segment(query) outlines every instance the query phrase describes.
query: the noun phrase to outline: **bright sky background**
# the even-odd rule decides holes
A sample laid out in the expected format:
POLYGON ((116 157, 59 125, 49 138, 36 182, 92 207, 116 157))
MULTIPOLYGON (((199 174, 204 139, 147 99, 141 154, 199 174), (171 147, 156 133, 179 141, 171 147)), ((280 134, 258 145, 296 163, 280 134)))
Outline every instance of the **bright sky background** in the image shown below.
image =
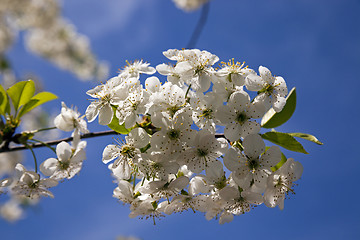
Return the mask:
MULTIPOLYGON (((298 106, 291 120, 276 130, 286 132, 303 132, 313 134, 324 142, 323 146, 301 141, 309 155, 284 151, 287 156, 301 162, 304 167, 304 173, 295 190, 297 194, 286 200, 284 210, 267 208, 263 205, 242 216, 235 217, 233 222, 220 226, 216 220, 207 221, 202 213, 194 214, 190 212, 168 216, 153 225, 152 221, 128 218, 129 209, 111 196, 115 185, 106 166, 100 159, 105 146, 113 142, 111 136, 88 140, 87 159, 79 176, 52 189, 56 199, 43 199, 40 205, 28 211, 25 219, 11 225, 0 219, 0 240, 31 239, 45 239, 58 240, 63 239, 110 240, 119 235, 134 236, 144 239, 275 239, 360 239, 359 171, 360 167, 358 130, 356 124, 360 117, 359 99, 360 81, 358 72, 360 68, 360 0, 213 0, 210 7, 209 18, 196 47, 216 54, 223 61, 233 58, 239 61, 244 61, 255 70, 261 65, 268 67, 274 74, 282 76, 287 82, 288 88, 297 87, 298 106)), ((125 60, 143 59, 155 66, 160 63, 169 61, 161 54, 168 48, 185 48, 201 12, 186 13, 176 8, 171 0, 63 0, 63 14, 77 26, 78 31, 88 36, 96 56, 111 63, 110 76, 115 76, 118 69, 125 65, 125 60)), ((43 81, 45 89, 59 95, 59 100, 45 106, 53 112, 60 112, 60 101, 76 105, 83 114, 88 104, 86 92, 96 83, 81 82, 68 73, 60 70, 41 58, 27 53, 20 37, 8 55, 19 74, 33 72, 40 76, 43 81)), ((43 160, 51 155, 51 151, 45 149, 36 151, 43 160)), ((95 122, 88 125, 91 131, 106 130, 95 122)), ((29 155, 26 162, 32 166, 32 161, 29 155)))

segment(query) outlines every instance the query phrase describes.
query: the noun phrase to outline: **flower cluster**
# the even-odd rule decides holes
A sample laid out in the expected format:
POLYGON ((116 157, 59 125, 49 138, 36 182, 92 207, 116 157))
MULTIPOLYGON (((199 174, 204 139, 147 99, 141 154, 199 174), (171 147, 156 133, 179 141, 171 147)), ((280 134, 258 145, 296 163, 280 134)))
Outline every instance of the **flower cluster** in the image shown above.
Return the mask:
POLYGON ((286 195, 292 192, 294 183, 302 175, 302 165, 290 158, 283 164, 278 165, 282 158, 282 154, 278 146, 266 147, 260 134, 261 126, 258 122, 271 107, 279 113, 286 103, 287 87, 283 78, 275 76, 265 67, 259 66, 259 74, 241 63, 231 60, 227 63, 222 62, 221 68, 213 68, 219 59, 216 55, 196 49, 186 50, 171 49, 164 52, 164 56, 176 63, 172 64, 161 64, 153 68, 148 63, 141 61, 130 63, 115 77, 87 92, 94 100, 86 110, 86 117, 91 122, 98 116, 100 124, 107 125, 120 133, 128 134, 124 139, 105 147, 102 159, 109 167, 118 184, 113 196, 124 203, 130 204, 130 217, 154 218, 191 209, 206 213, 206 219, 218 218, 220 224, 231 221, 234 215, 240 215, 263 203, 267 206, 283 208, 286 195), (141 85, 140 74, 154 74, 156 71, 168 79, 161 82, 157 76, 150 76, 141 85))
POLYGON ((55 118, 54 123, 57 129, 68 132, 72 131, 73 140, 71 145, 64 141, 60 142, 55 149, 49 146, 57 154, 56 158, 48 158, 39 165, 40 173, 37 169, 37 162, 34 154, 35 166, 35 171, 27 170, 25 166, 20 163, 20 156, 16 153, 0 153, 0 194, 7 193, 10 199, 4 204, 0 206, 0 215, 5 219, 9 221, 15 221, 21 218, 24 214, 23 205, 35 204, 39 201, 41 197, 49 197, 53 198, 54 196, 48 189, 57 185, 59 181, 66 179, 70 179, 80 172, 83 161, 86 157, 85 152, 86 142, 80 140, 80 133, 88 133, 87 124, 85 120, 81 117, 79 111, 69 108, 62 101, 61 113, 55 118))
POLYGON ((91 51, 88 39, 83 35, 77 33, 74 26, 63 19, 60 15, 60 8, 56 0, 30 0, 26 1, 18 0, 2 0, 0 4, 0 55, 2 55, 10 46, 14 40, 19 30, 26 30, 27 34, 25 38, 28 49, 36 54, 46 58, 61 68, 72 72, 77 75, 80 79, 90 79, 97 78, 101 80, 107 76, 108 68, 107 64, 97 61, 91 51))

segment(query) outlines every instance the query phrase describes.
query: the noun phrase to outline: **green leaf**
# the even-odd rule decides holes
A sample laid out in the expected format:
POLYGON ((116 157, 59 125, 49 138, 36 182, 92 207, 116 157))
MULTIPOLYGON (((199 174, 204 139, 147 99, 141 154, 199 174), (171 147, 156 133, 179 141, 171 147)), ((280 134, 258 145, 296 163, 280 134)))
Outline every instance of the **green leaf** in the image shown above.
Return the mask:
POLYGON ((33 96, 35 92, 35 85, 33 81, 31 80, 27 80, 29 81, 22 81, 17 83, 10 87, 7 91, 7 93, 11 99, 16 112, 22 105, 23 105, 29 102, 30 100, 33 96))
POLYGON ((7 96, 6 92, 2 86, 0 84, 0 115, 5 115, 5 113, 11 114, 10 113, 10 104, 8 100, 8 96, 7 96))
POLYGON ((287 133, 290 135, 294 137, 296 137, 304 139, 315 143, 319 145, 323 145, 323 143, 318 140, 315 136, 309 134, 303 133, 287 133))
POLYGON ((266 132, 268 133, 261 134, 261 136, 262 138, 280 146, 286 149, 297 152, 308 154, 300 143, 292 136, 290 134, 278 132, 266 132))
POLYGON ((18 119, 22 117, 25 114, 37 107, 47 102, 52 100, 57 99, 57 96, 52 93, 48 92, 41 92, 32 97, 28 103, 26 103, 20 111, 17 117, 18 119))
POLYGON ((130 130, 125 128, 124 124, 120 125, 119 122, 118 118, 116 117, 115 110, 114 112, 113 118, 111 122, 111 123, 107 125, 110 128, 118 133, 125 135, 129 133, 130 131, 130 130))
POLYGON ((296 106, 296 88, 294 87, 289 93, 286 99, 286 103, 282 111, 278 113, 272 108, 264 115, 261 122, 261 126, 265 128, 274 128, 279 126, 283 124, 289 120, 293 114, 295 110, 296 106))

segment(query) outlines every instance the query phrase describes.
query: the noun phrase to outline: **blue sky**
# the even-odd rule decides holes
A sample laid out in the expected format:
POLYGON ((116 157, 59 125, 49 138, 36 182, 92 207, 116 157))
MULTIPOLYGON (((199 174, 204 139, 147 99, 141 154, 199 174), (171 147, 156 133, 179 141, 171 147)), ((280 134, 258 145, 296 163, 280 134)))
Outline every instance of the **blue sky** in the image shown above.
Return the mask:
MULTIPOLYGON (((107 168, 101 161, 101 154, 105 146, 113 141, 111 137, 104 137, 88 140, 87 159, 79 176, 54 188, 55 199, 43 199, 40 205, 28 211, 25 219, 13 224, 0 220, 1 239, 71 239, 115 239, 117 235, 136 236, 142 239, 233 239, 360 239, 360 208, 357 202, 358 197, 360 159, 358 155, 359 142, 356 125, 360 116, 358 94, 360 87, 358 72, 360 65, 360 1, 356 0, 257 0, 213 0, 210 7, 209 18, 196 48, 210 51, 224 61, 233 58, 239 61, 244 61, 255 70, 261 65, 268 67, 274 74, 283 76, 289 88, 297 86, 298 106, 292 118, 277 131, 312 133, 324 142, 323 146, 302 142, 309 155, 285 152, 288 157, 292 157, 304 165, 304 173, 296 188, 296 195, 286 200, 284 210, 271 209, 261 206, 242 216, 235 217, 233 222, 223 225, 214 220, 208 222, 201 213, 196 214, 190 213, 176 214, 159 221, 155 227, 151 221, 127 218, 130 210, 111 197, 115 186, 107 168)), ((74 1, 63 1, 63 14, 77 26, 78 31, 88 36, 96 56, 111 63, 110 75, 115 76, 118 69, 125 65, 125 60, 143 59, 154 65, 169 61, 161 54, 165 49, 185 47, 201 12, 185 13, 177 9, 170 0, 78 0, 74 1)), ((46 90, 56 93, 61 99, 45 106, 52 111, 60 111, 60 100, 76 105, 84 112, 88 104, 86 93, 96 83, 81 82, 69 73, 60 70, 39 57, 27 53, 23 46, 21 36, 8 55, 19 74, 33 72, 39 75, 43 81, 46 90)), ((48 150, 36 151, 44 159, 52 153, 48 150)), ((89 124, 89 129, 94 131, 104 129, 95 123, 89 124)), ((27 163, 32 164, 30 156, 27 163)))

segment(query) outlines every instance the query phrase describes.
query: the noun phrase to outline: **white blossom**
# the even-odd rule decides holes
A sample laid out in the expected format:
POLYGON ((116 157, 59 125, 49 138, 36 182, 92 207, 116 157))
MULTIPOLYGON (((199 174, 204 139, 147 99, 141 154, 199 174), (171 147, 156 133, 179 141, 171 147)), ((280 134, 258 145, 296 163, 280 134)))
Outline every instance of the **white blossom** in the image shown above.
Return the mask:
POLYGON ((214 55, 209 52, 205 51, 201 51, 197 49, 192 49, 188 50, 182 50, 181 53, 183 60, 177 63, 175 67, 175 71, 180 75, 180 79, 186 83, 187 85, 191 85, 193 89, 200 92, 204 92, 208 90, 210 86, 213 77, 214 71, 212 65, 216 63, 220 59, 215 55, 214 55))
POLYGON ((186 164, 190 171, 195 173, 199 173, 209 166, 208 164, 215 161, 219 157, 223 155, 228 145, 226 140, 224 138, 216 139, 213 134, 205 130, 200 130, 196 135, 193 143, 191 147, 186 149, 184 153, 178 161, 186 164))
POLYGON ((0 206, 0 215, 6 220, 10 222, 14 222, 21 219, 24 215, 24 211, 23 210, 20 206, 18 202, 14 200, 7 201, 4 205, 0 206))
POLYGON ((60 103, 62 104, 61 113, 54 118, 54 123, 57 128, 63 131, 70 131, 74 130, 74 129, 83 133, 88 133, 87 124, 85 120, 81 117, 80 118, 80 113, 75 109, 68 108, 64 102, 60 103))
POLYGON ((125 66, 123 70, 120 71, 119 76, 127 78, 134 78, 139 79, 141 73, 148 74, 153 74, 156 72, 155 68, 151 67, 149 63, 143 63, 142 59, 141 61, 135 60, 133 63, 127 62, 127 66, 125 66))
POLYGON ((111 144, 105 147, 103 152, 103 156, 102 161, 106 164, 115 159, 115 160, 112 166, 112 169, 117 177, 120 179, 125 179, 125 180, 129 179, 133 168, 134 168, 134 164, 137 164, 140 153, 140 148, 145 147, 149 142, 149 137, 147 133, 141 128, 134 128, 129 134, 129 135, 125 137, 125 143, 121 143, 121 145, 117 145, 111 144))
POLYGON ((297 181, 301 176, 303 171, 303 167, 300 162, 296 162, 293 158, 289 158, 279 169, 268 177, 267 183, 267 187, 264 194, 264 202, 267 207, 273 208, 277 206, 282 210, 284 207, 284 200, 287 194, 294 193, 293 186, 295 181, 297 181))
POLYGON ((99 99, 92 102, 87 108, 85 113, 88 120, 90 122, 94 121, 99 114, 99 124, 104 125, 108 125, 112 120, 114 112, 113 113, 112 105, 116 105, 127 97, 127 90, 123 83, 122 78, 118 77, 114 77, 108 81, 104 84, 98 86, 86 92, 90 96, 94 98, 99 99))
POLYGON ((39 198, 40 196, 44 196, 54 198, 54 195, 48 190, 47 189, 55 186, 59 183, 53 179, 49 179, 45 178, 41 179, 39 174, 32 171, 27 171, 25 170, 16 184, 11 190, 15 193, 21 195, 31 198, 39 198))
POLYGON ((271 174, 271 167, 274 167, 281 159, 281 154, 280 150, 278 146, 271 146, 265 153, 265 144, 261 137, 257 134, 252 134, 245 137, 242 144, 244 148, 244 154, 239 152, 238 150, 232 147, 228 151, 225 155, 224 159, 224 163, 227 168, 232 171, 234 176, 238 179, 237 184, 241 187, 245 189, 249 189, 254 183, 258 188, 265 189, 267 177, 271 174))
POLYGON ((223 103, 219 97, 218 95, 213 92, 209 92, 204 95, 201 93, 195 95, 190 99, 190 103, 193 109, 193 111, 192 118, 194 122, 200 129, 204 129, 212 133, 213 135, 216 131, 216 118, 215 113, 217 109, 221 107, 223 103))
POLYGON ((50 158, 46 160, 40 165, 40 169, 42 173, 46 176, 48 176, 53 179, 58 181, 66 178, 69 179, 73 178, 75 175, 79 173, 82 167, 83 160, 85 160, 86 156, 85 152, 86 142, 82 141, 76 148, 71 147, 68 143, 63 141, 57 145, 56 150, 57 158, 50 158))
POLYGON ((172 117, 167 113, 155 113, 152 117, 153 124, 157 127, 161 127, 161 130, 155 133, 151 138, 151 150, 163 153, 164 154, 169 154, 174 158, 178 156, 182 152, 185 147, 190 145, 194 139, 195 135, 195 131, 190 128, 192 120, 189 114, 185 111, 180 111, 175 113, 174 117, 172 117))
POLYGON ((225 208, 227 211, 235 215, 245 214, 243 213, 249 212, 254 205, 259 205, 263 203, 263 198, 261 194, 248 191, 245 191, 237 189, 236 186, 232 187, 228 186, 220 190, 219 194, 222 199, 226 201, 227 206, 225 208))
POLYGON ((229 100, 227 104, 218 109, 216 116, 222 125, 225 125, 224 133, 226 138, 231 141, 235 141, 240 139, 240 137, 245 137, 250 134, 259 133, 261 126, 255 121, 251 118, 260 118, 265 112, 264 106, 259 102, 255 103, 251 103, 249 95, 245 92, 236 92, 231 95, 229 100))
POLYGON ((259 95, 255 99, 256 101, 260 101, 265 103, 268 109, 272 105, 276 112, 280 112, 283 108, 286 102, 285 96, 286 96, 288 92, 286 84, 283 78, 279 76, 280 77, 275 77, 271 74, 270 70, 265 67, 261 66, 260 65, 259 70, 260 76, 255 74, 251 74, 247 76, 245 84, 248 90, 253 91, 258 91, 259 95))

